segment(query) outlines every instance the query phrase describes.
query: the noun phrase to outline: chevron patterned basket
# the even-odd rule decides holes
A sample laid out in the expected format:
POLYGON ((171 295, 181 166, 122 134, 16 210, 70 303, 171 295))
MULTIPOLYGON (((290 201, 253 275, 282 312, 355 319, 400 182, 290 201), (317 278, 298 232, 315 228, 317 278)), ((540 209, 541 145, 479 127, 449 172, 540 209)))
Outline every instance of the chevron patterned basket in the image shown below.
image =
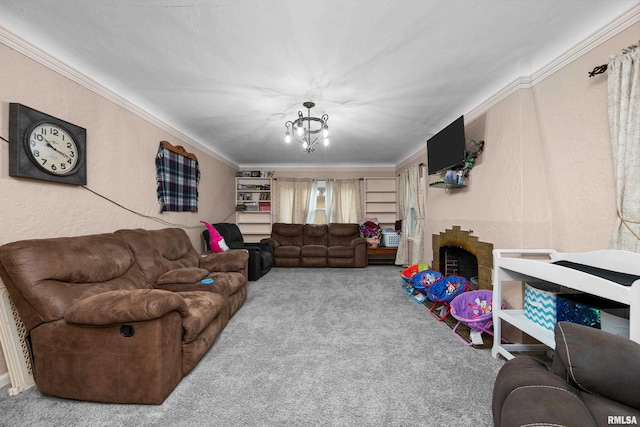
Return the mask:
POLYGON ((526 318, 543 327, 549 330, 553 330, 556 324, 557 313, 556 296, 561 292, 561 288, 556 285, 537 283, 533 285, 529 283, 525 283, 524 304, 524 314, 526 318))

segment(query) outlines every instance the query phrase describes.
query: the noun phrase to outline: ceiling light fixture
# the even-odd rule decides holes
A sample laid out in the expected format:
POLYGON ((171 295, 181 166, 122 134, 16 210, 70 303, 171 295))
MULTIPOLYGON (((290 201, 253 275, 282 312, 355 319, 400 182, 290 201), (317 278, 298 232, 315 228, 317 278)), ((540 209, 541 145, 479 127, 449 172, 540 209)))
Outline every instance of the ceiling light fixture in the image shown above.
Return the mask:
POLYGON ((293 121, 287 121, 285 124, 286 129, 285 136, 285 142, 290 143, 294 137, 302 145, 303 150, 309 153, 313 152, 317 144, 322 141, 326 147, 329 143, 329 132, 327 122, 329 117, 326 113, 320 117, 322 118, 312 117, 310 111, 316 105, 309 101, 302 104, 308 111, 306 118, 300 110, 298 113, 298 118, 293 121))

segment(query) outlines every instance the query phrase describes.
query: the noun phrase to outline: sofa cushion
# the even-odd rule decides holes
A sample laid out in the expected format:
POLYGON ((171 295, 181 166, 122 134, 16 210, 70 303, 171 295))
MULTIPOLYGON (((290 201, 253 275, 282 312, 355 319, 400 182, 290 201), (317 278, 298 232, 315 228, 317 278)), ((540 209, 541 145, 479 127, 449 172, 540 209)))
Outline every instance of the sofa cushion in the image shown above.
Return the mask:
POLYGON ((327 254, 327 247, 320 245, 306 245, 301 248, 300 253, 301 257, 322 257, 326 258, 327 254))
POLYGON ((151 285, 147 281, 136 263, 133 255, 127 244, 115 234, 99 234, 86 236, 27 240, 9 243, 0 247, 0 274, 28 332, 40 323, 63 319, 68 308, 76 302, 87 297, 109 291, 125 289, 150 289, 151 285))
POLYGON ((203 268, 187 267, 168 271, 159 277, 156 283, 159 285, 172 284, 189 284, 198 282, 205 278, 209 275, 209 271, 203 268))
POLYGON ((349 246, 354 238, 360 238, 359 228, 358 224, 351 224, 331 223, 328 227, 328 246, 349 246))
POLYGON ((295 224, 275 223, 272 225, 271 240, 272 240, 277 242, 277 246, 303 246, 303 224, 295 224))
POLYGON ((301 253, 301 246, 279 246, 274 249, 274 258, 299 258, 301 253))
POLYGON ((303 228, 303 245, 306 246, 314 245, 323 246, 327 246, 328 234, 328 228, 327 224, 305 224, 303 228))
POLYGON ((567 378, 571 384, 582 390, 614 400, 640 410, 640 393, 638 393, 638 384, 640 384, 640 344, 625 338, 593 328, 569 322, 559 322, 555 329, 556 350, 553 367, 554 373, 567 378))
POLYGON ((159 277, 168 271, 188 267, 199 267, 199 256, 193 247, 190 240, 184 230, 176 228, 168 228, 159 230, 134 229, 130 230, 119 230, 114 233, 121 237, 129 246, 134 254, 136 261, 149 283, 155 284, 159 277))
MULTIPOLYGON (((213 273, 209 276, 214 279, 214 283, 220 285, 224 285, 224 286, 229 297, 245 288, 246 280, 242 274, 237 272, 225 272, 223 273, 213 273)), ((203 285, 206 286, 211 286, 209 285, 203 285)))
POLYGON ((354 249, 348 246, 332 246, 327 248, 328 258, 352 258, 354 255, 354 249))
POLYGON ((201 291, 192 291, 188 292, 177 292, 183 298, 187 307, 187 314, 182 320, 184 331, 183 342, 188 343, 192 341, 218 316, 222 313, 226 304, 228 304, 227 300, 217 293, 201 291))

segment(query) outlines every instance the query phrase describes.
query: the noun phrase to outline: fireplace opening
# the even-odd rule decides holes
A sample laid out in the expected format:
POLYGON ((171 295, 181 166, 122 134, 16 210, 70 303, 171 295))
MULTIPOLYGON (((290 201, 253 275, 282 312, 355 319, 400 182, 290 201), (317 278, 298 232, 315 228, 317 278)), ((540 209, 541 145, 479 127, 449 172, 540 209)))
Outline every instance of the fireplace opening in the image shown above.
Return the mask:
POLYGON ((466 272, 466 265, 461 273, 458 265, 458 275, 465 277, 473 288, 490 290, 492 289, 493 249, 493 244, 479 241, 478 237, 472 235, 472 230, 461 230, 459 226, 454 225, 451 229, 448 229, 441 233, 432 235, 432 246, 433 256, 431 265, 435 268, 439 267, 444 273, 445 264, 440 260, 445 258, 441 248, 450 248, 454 247, 463 251, 473 255, 473 269, 471 273, 466 272))
POLYGON ((455 246, 444 246, 440 248, 440 270, 438 270, 446 275, 453 275, 465 277, 473 290, 478 290, 478 262, 476 256, 472 253, 462 248, 455 246))

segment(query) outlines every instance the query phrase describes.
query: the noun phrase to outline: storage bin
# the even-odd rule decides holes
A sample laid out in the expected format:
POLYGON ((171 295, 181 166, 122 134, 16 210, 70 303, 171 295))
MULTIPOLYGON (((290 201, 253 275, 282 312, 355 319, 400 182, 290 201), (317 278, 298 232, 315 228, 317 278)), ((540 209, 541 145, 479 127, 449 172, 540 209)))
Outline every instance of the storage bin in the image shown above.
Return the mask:
POLYGON ((399 234, 394 230, 386 228, 382 231, 382 245, 385 247, 398 247, 400 238, 399 234))
POLYGON ((562 286, 541 282, 539 283, 525 283, 524 302, 524 314, 526 318, 543 327, 549 330, 554 330, 556 323, 556 297, 563 290, 562 286))
POLYGON ((596 328, 602 330, 602 312, 624 309, 628 307, 626 305, 588 294, 576 294, 564 295, 557 295, 557 322, 566 321, 596 328))

